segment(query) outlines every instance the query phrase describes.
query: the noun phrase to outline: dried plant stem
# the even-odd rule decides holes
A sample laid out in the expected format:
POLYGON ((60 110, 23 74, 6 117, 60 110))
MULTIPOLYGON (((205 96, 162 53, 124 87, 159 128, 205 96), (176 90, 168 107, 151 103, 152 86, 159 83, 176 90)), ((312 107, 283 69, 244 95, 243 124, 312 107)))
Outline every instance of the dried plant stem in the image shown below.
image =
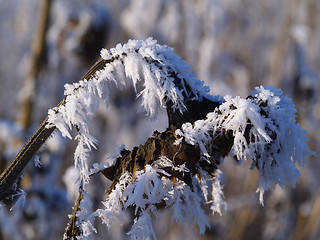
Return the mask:
POLYGON ((49 18, 50 12, 51 0, 46 0, 42 2, 42 3, 39 9, 39 13, 37 31, 32 45, 31 54, 30 67, 25 79, 24 88, 28 89, 27 93, 22 101, 20 114, 19 121, 22 126, 24 130, 28 130, 31 124, 32 110, 33 110, 35 97, 34 96, 34 92, 36 92, 37 78, 42 66, 44 65, 46 54, 46 49, 45 45, 46 35, 48 28, 49 18))
POLYGON ((282 84, 282 78, 281 74, 284 67, 284 63, 285 53, 288 52, 288 48, 290 47, 290 30, 293 24, 293 13, 299 5, 297 0, 288 0, 286 6, 286 10, 278 40, 274 48, 270 66, 271 71, 269 79, 269 83, 270 85, 274 85, 275 87, 280 88, 282 84))

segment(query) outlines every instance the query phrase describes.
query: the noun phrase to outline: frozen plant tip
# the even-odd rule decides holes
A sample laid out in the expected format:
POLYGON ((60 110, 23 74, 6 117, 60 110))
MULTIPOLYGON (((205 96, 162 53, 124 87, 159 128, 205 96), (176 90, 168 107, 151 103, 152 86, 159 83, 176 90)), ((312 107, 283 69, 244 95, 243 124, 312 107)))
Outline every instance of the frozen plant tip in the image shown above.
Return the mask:
POLYGON ((151 38, 144 41, 129 40, 125 45, 118 44, 115 48, 101 51, 101 58, 78 83, 65 85, 65 99, 56 107, 48 111, 47 129, 58 128, 65 137, 72 138, 71 129, 77 130, 75 138, 78 142, 74 155, 75 166, 79 174, 79 197, 64 237, 90 238, 96 229, 93 225, 94 219, 98 218, 109 227, 115 222, 123 223, 126 218, 126 210, 133 209, 134 217, 131 229, 128 233, 132 239, 155 239, 156 235, 151 222, 152 216, 158 217, 162 208, 169 208, 172 212, 172 221, 179 221, 182 225, 195 223, 199 228, 200 234, 204 233, 209 224, 202 204, 210 204, 212 212, 221 214, 226 207, 221 180, 223 174, 219 167, 226 156, 231 156, 240 163, 249 159, 252 161, 252 168, 257 168, 260 174, 258 190, 262 204, 264 191, 277 186, 284 187, 287 182, 293 186, 298 182, 300 174, 297 167, 304 164, 306 156, 313 153, 308 150, 306 133, 295 121, 295 108, 291 100, 283 96, 281 90, 272 87, 258 87, 246 98, 227 96, 223 97, 211 96, 208 88, 190 72, 190 67, 174 53, 172 48, 158 44, 151 38), (161 107, 167 111, 169 126, 164 132, 155 131, 144 144, 129 150, 121 146, 107 162, 97 163, 89 171, 88 160, 90 151, 99 144, 89 132, 89 127, 102 99, 108 107, 110 93, 114 88, 121 89, 132 86, 147 116, 155 117, 161 107), (90 175, 101 174, 113 182, 106 190, 106 197, 102 208, 90 210, 92 206, 86 187, 90 182, 90 175), (71 230, 74 225, 77 231, 71 230))
POLYGON ((264 191, 277 185, 284 187, 287 182, 293 186, 298 182, 300 174, 296 165, 303 166, 307 155, 313 153, 308 150, 307 142, 306 131, 302 130, 299 125, 295 123, 295 110, 294 105, 290 99, 282 96, 282 91, 271 86, 265 88, 261 86, 256 88, 248 98, 244 99, 238 97, 224 96, 225 102, 220 105, 216 110, 208 114, 206 119, 196 121, 193 125, 189 123, 183 124, 181 129, 176 130, 176 134, 184 138, 187 143, 199 146, 203 158, 208 156, 208 152, 215 152, 211 135, 219 135, 221 130, 232 133, 233 139, 232 147, 229 154, 241 162, 249 157, 253 160, 252 166, 257 168, 260 173, 260 177, 259 186, 257 190, 260 194, 260 201, 263 205, 263 195, 264 191))

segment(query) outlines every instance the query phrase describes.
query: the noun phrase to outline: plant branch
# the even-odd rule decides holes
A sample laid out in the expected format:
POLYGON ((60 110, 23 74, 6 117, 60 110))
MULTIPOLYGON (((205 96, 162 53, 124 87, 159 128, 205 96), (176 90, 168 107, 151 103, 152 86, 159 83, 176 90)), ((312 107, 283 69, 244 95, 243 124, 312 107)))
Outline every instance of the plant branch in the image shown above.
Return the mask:
POLYGON ((81 211, 80 206, 80 204, 83 199, 83 192, 82 194, 83 189, 80 187, 79 191, 79 195, 77 200, 73 209, 72 216, 70 219, 70 220, 64 234, 64 239, 77 239, 77 236, 79 236, 81 232, 81 228, 80 230, 76 223, 77 221, 77 212, 80 211, 81 211))
MULTIPOLYGON (((46 118, 40 125, 35 132, 29 139, 7 168, 3 172, 0 177, 0 201, 10 196, 15 191, 13 187, 23 170, 30 161, 35 154, 48 138, 55 129, 55 126, 49 127, 51 128, 46 127, 48 124, 48 118, 46 118)), ((104 60, 105 59, 101 59, 95 63, 89 70, 80 80, 88 79, 93 77, 97 71, 102 69, 108 61, 104 60)), ((66 97, 56 106, 58 107, 61 105, 65 104, 66 97)))

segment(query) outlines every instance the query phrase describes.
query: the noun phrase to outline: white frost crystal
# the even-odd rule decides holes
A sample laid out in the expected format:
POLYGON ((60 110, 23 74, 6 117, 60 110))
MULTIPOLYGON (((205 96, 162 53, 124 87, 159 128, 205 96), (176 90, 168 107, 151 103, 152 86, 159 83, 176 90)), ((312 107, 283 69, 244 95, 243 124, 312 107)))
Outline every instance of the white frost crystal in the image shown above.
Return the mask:
POLYGON ((105 65, 104 69, 100 70, 90 79, 85 79, 73 84, 65 84, 65 90, 66 100, 64 104, 49 110, 48 115, 48 127, 55 126, 61 131, 62 135, 71 139, 72 137, 70 132, 73 127, 77 127, 78 133, 77 137, 78 145, 75 155, 75 165, 80 172, 80 179, 83 184, 87 184, 89 171, 86 161, 87 155, 91 148, 95 148, 97 142, 89 133, 89 125, 97 111, 99 104, 99 99, 103 99, 108 106, 110 89, 116 87, 120 90, 128 85, 132 85, 136 91, 138 82, 142 83, 143 87, 136 95, 142 99, 141 105, 145 109, 146 113, 152 117, 156 116, 159 108, 165 108, 168 101, 171 101, 175 110, 182 112, 187 111, 184 105, 185 99, 183 95, 188 96, 189 94, 185 88, 180 90, 175 85, 173 81, 172 73, 178 74, 181 81, 181 86, 185 86, 185 82, 190 85, 195 98, 200 99, 204 96, 211 99, 215 99, 208 94, 209 89, 203 86, 203 82, 195 78, 195 75, 190 72, 190 66, 173 53, 173 49, 167 46, 158 45, 154 39, 150 38, 144 41, 129 40, 128 43, 123 45, 119 44, 114 48, 107 50, 103 49, 101 52, 101 57, 106 60, 114 60, 105 65))
MULTIPOLYGON (((73 84, 66 84, 65 89, 66 100, 64 104, 49 110, 48 127, 56 126, 65 137, 72 138, 71 131, 74 127, 77 131, 75 139, 79 142, 74 154, 75 166, 79 172, 80 185, 83 189, 89 181, 89 175, 102 171, 110 163, 96 164, 89 172, 88 155, 92 148, 96 148, 97 142, 89 133, 89 125, 96 113, 101 99, 108 105, 110 91, 114 88, 121 89, 130 85, 134 88, 143 108, 148 116, 155 117, 160 108, 166 108, 169 100, 174 111, 183 112, 187 111, 185 104, 187 100, 201 101, 204 97, 212 101, 219 102, 220 106, 208 113, 205 119, 198 120, 193 123, 186 122, 174 133, 181 138, 174 145, 185 143, 199 147, 201 153, 198 161, 209 161, 216 148, 213 143, 213 137, 226 132, 232 133, 233 143, 230 152, 240 163, 250 157, 260 173, 259 190, 261 204, 264 191, 277 185, 284 187, 287 182, 294 186, 300 176, 297 166, 303 166, 306 156, 312 153, 308 150, 306 133, 295 121, 295 108, 291 100, 282 96, 281 91, 271 86, 256 88, 251 97, 244 99, 237 97, 225 96, 223 102, 208 94, 209 90, 202 81, 197 80, 187 64, 174 54, 172 48, 160 45, 154 39, 150 38, 144 41, 129 40, 127 44, 119 44, 114 48, 101 51, 101 56, 106 62, 105 67, 89 79, 85 79, 73 84)), ((129 233, 132 239, 145 239, 156 238, 151 221, 151 215, 159 216, 158 206, 163 204, 173 212, 173 220, 184 224, 185 220, 197 223, 201 234, 209 224, 200 202, 204 201, 211 206, 211 211, 221 214, 221 209, 226 208, 223 196, 221 180, 222 172, 218 169, 209 173, 196 164, 198 176, 191 176, 193 182, 188 184, 181 180, 171 181, 171 175, 163 169, 170 168, 183 174, 191 174, 185 165, 173 165, 172 160, 162 156, 133 174, 125 171, 103 203, 104 209, 98 209, 93 213, 84 208, 92 206, 84 189, 84 199, 80 206, 82 210, 78 212, 78 226, 82 228, 82 237, 89 237, 91 233, 96 231, 92 224, 94 217, 99 217, 109 228, 112 222, 124 222, 126 208, 133 207, 136 217, 129 233)), ((120 153, 120 149, 111 159, 113 163, 120 153)))
POLYGON ((298 182, 300 175, 296 165, 303 166, 307 155, 313 153, 308 150, 306 131, 300 128, 299 124, 295 123, 295 115, 296 111, 294 105, 290 99, 283 96, 281 91, 271 86, 265 87, 256 87, 252 94, 252 98, 244 99, 237 97, 225 96, 225 102, 219 106, 219 108, 207 115, 206 119, 196 121, 193 125, 189 123, 183 124, 181 128, 176 131, 176 134, 184 138, 187 143, 199 146, 203 156, 206 155, 215 147, 211 145, 212 141, 209 134, 211 132, 215 133, 223 129, 226 131, 231 130, 234 138, 234 142, 230 154, 234 156, 240 161, 245 160, 249 157, 253 160, 253 165, 258 167, 260 174, 259 186, 257 191, 260 193, 260 202, 263 203, 263 192, 277 185, 284 187, 287 182, 293 186, 298 182), (246 135, 250 138, 248 142, 246 135), (261 113, 261 108, 264 113, 261 113))

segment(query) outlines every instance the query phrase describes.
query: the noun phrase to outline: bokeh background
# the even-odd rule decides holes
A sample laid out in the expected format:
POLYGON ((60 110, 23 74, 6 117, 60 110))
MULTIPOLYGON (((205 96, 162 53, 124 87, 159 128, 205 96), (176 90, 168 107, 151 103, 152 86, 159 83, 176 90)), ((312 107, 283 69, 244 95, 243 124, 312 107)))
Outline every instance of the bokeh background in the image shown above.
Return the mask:
MULTIPOLYGON (((255 86, 272 84, 283 90, 285 96, 292 98, 298 111, 297 120, 302 127, 308 131, 310 150, 320 153, 320 103, 319 99, 320 49, 320 0, 314 0, 134 0, 0 0, 0 171, 4 169, 27 139, 46 116, 48 109, 54 106, 63 98, 64 84, 78 81, 98 58, 101 48, 112 48, 118 43, 126 43, 128 39, 145 39, 152 36, 162 44, 172 46, 177 54, 191 66, 193 72, 210 87, 212 94, 223 96, 227 94, 246 97, 255 86)), ((212 215, 207 208, 211 228, 201 237, 196 226, 192 226, 193 235, 189 230, 188 222, 184 226, 171 222, 170 212, 164 210, 154 223, 158 239, 309 239, 313 240, 320 239, 320 166, 317 155, 307 159, 305 166, 301 171, 301 182, 294 188, 288 186, 284 189, 277 188, 265 194, 264 206, 260 206, 256 190, 259 177, 256 170, 250 170, 250 161, 238 165, 231 159, 226 158, 221 168, 224 173, 224 191, 228 209, 221 215, 212 215)), ((55 134, 38 153, 42 167, 36 167, 37 157, 26 169, 23 180, 19 183, 28 195, 23 206, 21 201, 10 211, 11 205, 0 208, 0 239, 61 239, 77 195, 77 188, 74 183, 73 154, 76 142, 62 138, 59 133, 55 134)), ((152 121, 139 110, 139 103, 132 89, 125 89, 121 92, 113 92, 108 110, 102 103, 91 127, 92 135, 99 140, 99 148, 91 154, 92 163, 104 161, 122 143, 129 149, 143 143, 156 129, 162 131, 168 126, 165 111, 152 121)), ((114 225, 110 231, 97 220, 98 232, 95 239, 124 239, 131 223, 130 215, 125 226, 114 225)), ((89 189, 94 204, 93 209, 100 207, 105 196, 104 191, 110 183, 101 176, 95 176, 89 189)))

